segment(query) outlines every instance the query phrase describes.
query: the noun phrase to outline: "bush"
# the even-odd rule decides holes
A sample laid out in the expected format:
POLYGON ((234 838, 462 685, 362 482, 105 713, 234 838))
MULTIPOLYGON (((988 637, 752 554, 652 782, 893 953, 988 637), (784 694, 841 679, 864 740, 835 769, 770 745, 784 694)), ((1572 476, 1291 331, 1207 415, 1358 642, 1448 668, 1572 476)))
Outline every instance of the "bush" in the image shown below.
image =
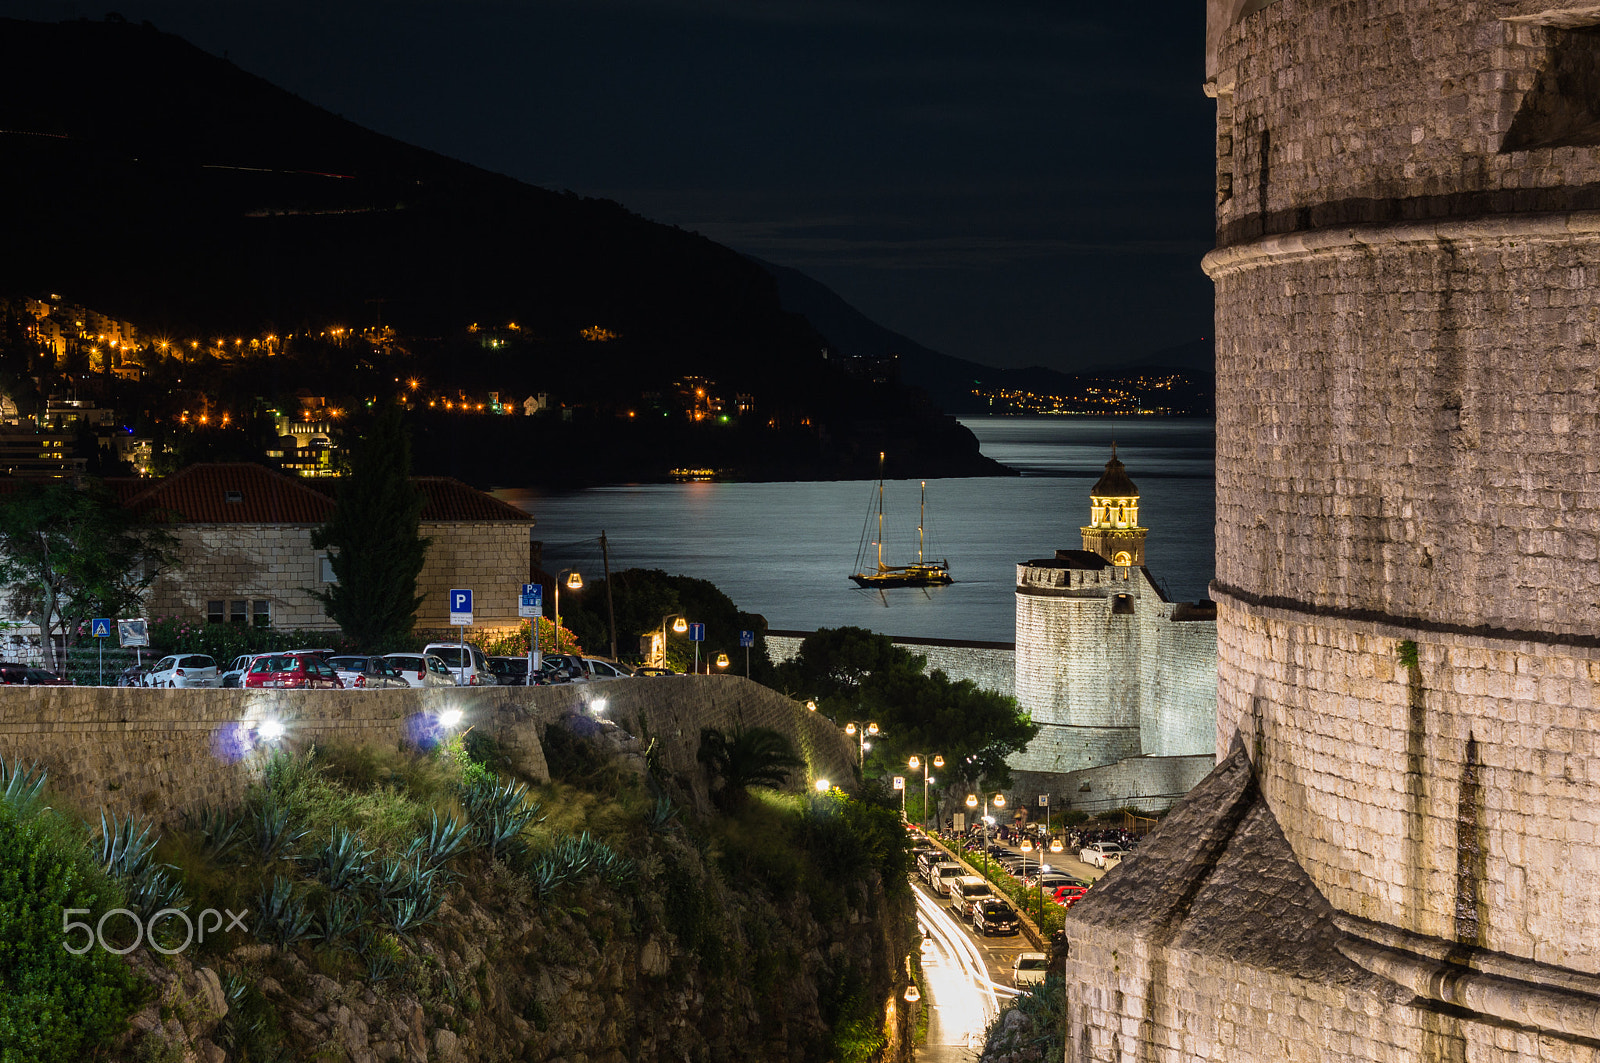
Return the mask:
MULTIPOLYGON (((81 931, 67 939, 62 927, 67 909, 88 909, 71 917, 95 927, 104 913, 121 906, 124 900, 108 877, 96 867, 81 832, 47 809, 30 815, 0 803, 0 1060, 4 1063, 67 1063, 85 1058, 122 1032, 128 1018, 143 998, 134 977, 120 957, 95 945, 82 955, 72 955, 63 945, 81 946, 81 931)), ((127 926, 125 916, 106 924, 127 926)))

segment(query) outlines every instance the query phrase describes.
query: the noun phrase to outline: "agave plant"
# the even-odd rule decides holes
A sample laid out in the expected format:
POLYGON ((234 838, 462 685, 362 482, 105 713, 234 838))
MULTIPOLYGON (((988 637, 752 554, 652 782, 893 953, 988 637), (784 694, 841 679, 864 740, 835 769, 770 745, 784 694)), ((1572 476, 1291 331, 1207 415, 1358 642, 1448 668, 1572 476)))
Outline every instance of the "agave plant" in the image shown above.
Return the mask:
POLYGON ((659 797, 652 808, 645 816, 644 826, 647 831, 653 834, 662 834, 678 829, 681 825, 678 821, 679 811, 667 797, 659 797))
POLYGON ((335 825, 330 832, 330 841, 313 854, 309 862, 309 871, 334 892, 360 888, 370 878, 366 867, 375 850, 362 847, 361 838, 335 825))
POLYGON ((307 912, 305 898, 295 892, 291 881, 280 875, 274 875, 271 885, 263 883, 256 897, 254 906, 257 913, 257 920, 254 930, 257 937, 271 944, 286 947, 312 935, 312 915, 307 912))
POLYGON ((335 893, 328 896, 315 916, 313 926, 316 936, 326 942, 333 944, 356 933, 362 926, 364 919, 363 906, 359 901, 349 896, 335 893))
POLYGON ((102 811, 98 859, 101 867, 109 874, 122 882, 126 895, 126 906, 142 919, 147 919, 164 908, 184 908, 181 882, 167 873, 178 869, 170 865, 156 863, 153 852, 159 839, 151 836, 151 828, 133 817, 123 820, 102 811))
POLYGON ((431 892, 440 873, 435 869, 418 866, 410 853, 405 856, 384 858, 370 881, 371 890, 380 902, 421 889, 431 892))
POLYGON ((230 816, 221 809, 209 808, 202 811, 195 819, 195 826, 200 836, 203 857, 214 863, 223 863, 243 839, 242 825, 244 821, 242 816, 230 816))
POLYGON ((292 849, 309 831, 293 827, 288 809, 274 801, 269 801, 259 806, 249 824, 248 844, 252 852, 261 859, 268 862, 287 856, 292 849))
POLYGON ((439 868, 455 854, 471 835, 471 826, 452 817, 441 820, 437 811, 433 811, 428 834, 413 843, 412 852, 422 866, 432 869, 439 868))
POLYGON ((527 802, 528 786, 520 783, 500 784, 492 780, 485 780, 463 789, 463 801, 472 824, 474 845, 487 849, 492 857, 504 853, 528 826, 542 822, 539 804, 527 802))
POLYGON ((388 980, 399 973, 400 966, 396 953, 398 949, 393 940, 368 928, 363 928, 358 934, 356 940, 356 950, 366 965, 366 980, 370 983, 377 983, 388 980))
POLYGON ((410 941, 413 933, 425 926, 432 924, 443 901, 428 890, 390 898, 383 903, 382 914, 384 922, 400 937, 410 941))
POLYGON ((0 801, 21 813, 28 811, 38 802, 45 784, 47 772, 34 763, 24 768, 19 758, 8 769, 4 761, 0 759, 0 801))

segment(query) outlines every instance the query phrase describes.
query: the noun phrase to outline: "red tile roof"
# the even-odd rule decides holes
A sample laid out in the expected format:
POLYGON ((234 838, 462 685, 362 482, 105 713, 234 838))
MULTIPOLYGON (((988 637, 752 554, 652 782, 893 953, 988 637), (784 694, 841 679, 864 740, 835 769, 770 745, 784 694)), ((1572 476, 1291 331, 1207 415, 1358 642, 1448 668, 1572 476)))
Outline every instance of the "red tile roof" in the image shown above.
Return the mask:
POLYGON ((465 523, 509 521, 531 523, 535 519, 526 512, 452 478, 440 477, 418 477, 413 479, 424 495, 424 504, 420 520, 427 522, 458 522, 465 523))
POLYGON ((131 509, 180 523, 326 524, 334 510, 333 500, 292 477, 253 463, 193 464, 123 501, 131 509))
MULTIPOLYGON (((107 485, 127 507, 180 523, 325 524, 330 520, 336 503, 327 482, 312 485, 260 465, 248 463, 192 465, 156 483, 138 480, 107 480, 107 485)), ((442 523, 533 522, 533 516, 459 481, 442 477, 420 477, 412 479, 424 496, 421 521, 442 523)))

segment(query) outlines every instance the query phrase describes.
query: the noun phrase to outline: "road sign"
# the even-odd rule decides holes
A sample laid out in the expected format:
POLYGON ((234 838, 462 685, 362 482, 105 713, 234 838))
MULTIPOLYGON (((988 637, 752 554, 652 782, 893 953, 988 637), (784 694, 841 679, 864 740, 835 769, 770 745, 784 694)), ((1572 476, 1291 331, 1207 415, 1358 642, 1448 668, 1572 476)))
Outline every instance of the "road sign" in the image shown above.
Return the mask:
POLYGON ((754 631, 740 631, 739 646, 745 648, 753 647, 754 642, 754 631))
POLYGON ((1048 807, 1049 803, 1049 795, 1039 795, 1038 800, 1039 807, 1048 807))
POLYGON ((105 639, 111 637, 111 620, 108 618, 96 618, 91 621, 91 635, 96 638, 105 639))
POLYGON ((519 616, 526 618, 535 618, 542 617, 542 586, 538 584, 523 584, 519 602, 519 616))
POLYGON ((473 601, 473 593, 471 589, 451 589, 449 593, 449 601, 450 623, 455 626, 468 626, 472 625, 473 601))
POLYGON ((893 790, 905 790, 905 777, 895 776, 893 779, 893 790))
POLYGON ((120 645, 127 648, 144 647, 149 646, 147 623, 145 619, 118 620, 119 638, 120 645))
POLYGON ((705 625, 702 623, 689 623, 689 639, 693 642, 701 642, 705 641, 705 625))

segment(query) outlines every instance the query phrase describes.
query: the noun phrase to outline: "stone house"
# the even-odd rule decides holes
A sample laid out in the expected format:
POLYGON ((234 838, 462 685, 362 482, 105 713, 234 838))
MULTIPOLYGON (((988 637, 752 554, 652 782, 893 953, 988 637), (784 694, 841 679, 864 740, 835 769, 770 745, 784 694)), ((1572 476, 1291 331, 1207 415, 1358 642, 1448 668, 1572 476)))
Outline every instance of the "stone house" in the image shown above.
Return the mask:
MULTIPOLYGON (((178 545, 179 562, 157 579, 145 598, 149 617, 175 616, 229 623, 264 622, 283 629, 334 629, 313 593, 325 589, 333 578, 326 551, 312 546, 312 533, 331 518, 335 503, 330 495, 299 480, 253 463, 193 465, 151 485, 143 481, 118 481, 111 484, 130 508, 165 514, 178 545)), ((431 541, 417 588, 423 599, 416 622, 421 629, 449 626, 448 590, 469 587, 475 591, 474 629, 512 628, 518 624, 518 593, 529 572, 531 515, 450 478, 419 477, 414 480, 424 496, 420 533, 431 541)))

